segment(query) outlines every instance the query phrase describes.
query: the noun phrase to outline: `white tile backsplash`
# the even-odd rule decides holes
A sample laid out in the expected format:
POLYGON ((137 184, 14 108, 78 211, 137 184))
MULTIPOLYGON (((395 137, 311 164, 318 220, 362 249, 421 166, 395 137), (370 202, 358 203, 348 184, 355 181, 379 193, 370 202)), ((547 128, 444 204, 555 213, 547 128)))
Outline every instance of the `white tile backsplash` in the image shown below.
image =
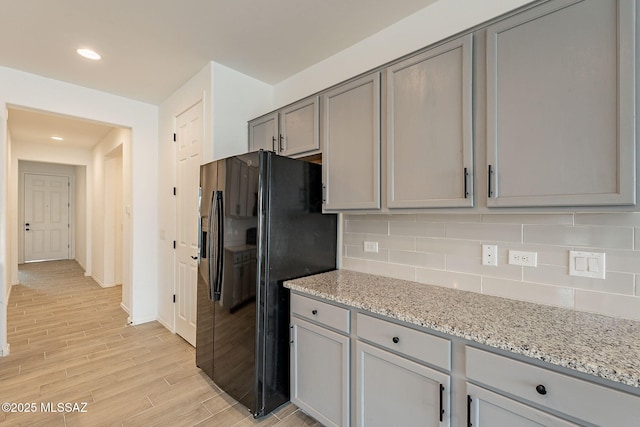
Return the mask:
POLYGON ((389 221, 356 220, 351 220, 347 219, 345 222, 344 231, 351 233, 362 233, 381 234, 388 235, 389 221))
POLYGON ((342 268, 346 269, 510 298, 628 318, 640 318, 640 217, 640 213, 488 214, 432 214, 426 214, 344 215, 343 250, 342 268), (605 280, 568 276, 569 250, 606 252, 606 276, 605 280), (538 268, 508 265, 508 249, 538 252, 538 268), (498 244, 499 265, 495 267, 483 266, 481 262, 481 243, 498 244), (362 248, 365 240, 378 241, 380 250, 377 254, 365 253, 362 248))
POLYGON ((575 225, 586 225, 631 226, 640 227, 640 212, 632 212, 628 213, 575 213, 575 225))
POLYGON ((574 306, 574 289, 566 287, 562 287, 535 283, 501 279, 490 277, 482 277, 482 292, 487 294, 520 300, 543 304, 571 308, 574 306))
POLYGON ((481 293, 482 280, 481 276, 476 275, 464 274, 442 270, 422 268, 418 268, 416 271, 416 281, 421 283, 432 284, 437 284, 440 286, 462 290, 481 293))
POLYGON ((485 241, 522 242, 522 225, 510 224, 493 224, 481 223, 477 224, 469 223, 446 223, 446 238, 485 241))
POLYGON ((393 250, 389 252, 389 260, 391 263, 408 265, 419 267, 424 267, 440 269, 445 269, 445 255, 441 254, 433 254, 421 252, 409 251, 401 251, 393 250))
POLYGON ((401 222, 392 221, 389 225, 390 234, 393 235, 412 236, 421 237, 434 237, 445 238, 445 223, 417 222, 401 222))
POLYGON ((632 227, 598 226, 568 226, 546 225, 523 225, 524 229, 523 238, 523 243, 538 243, 556 245, 599 247, 613 249, 628 249, 632 250, 634 246, 633 231, 632 227))
POLYGON ((640 298, 608 293, 583 290, 575 290, 575 308, 579 310, 592 312, 630 319, 636 320, 640 321, 640 298))

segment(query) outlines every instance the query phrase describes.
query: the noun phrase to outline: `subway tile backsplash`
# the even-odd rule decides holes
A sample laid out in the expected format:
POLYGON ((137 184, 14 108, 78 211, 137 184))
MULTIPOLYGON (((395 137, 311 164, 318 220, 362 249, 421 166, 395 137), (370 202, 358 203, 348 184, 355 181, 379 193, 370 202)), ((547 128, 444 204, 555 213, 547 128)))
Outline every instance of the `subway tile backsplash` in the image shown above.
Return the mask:
POLYGON ((640 320, 640 213, 564 213, 560 214, 401 214, 394 215, 344 214, 342 268, 480 293, 598 313, 618 317, 640 320), (569 276, 569 250, 606 253, 606 279, 569 276), (508 250, 537 251, 538 267, 508 265, 508 250), (481 244, 498 244, 498 267, 483 266, 481 260, 481 244), (378 253, 363 251, 364 241, 378 242, 378 253))

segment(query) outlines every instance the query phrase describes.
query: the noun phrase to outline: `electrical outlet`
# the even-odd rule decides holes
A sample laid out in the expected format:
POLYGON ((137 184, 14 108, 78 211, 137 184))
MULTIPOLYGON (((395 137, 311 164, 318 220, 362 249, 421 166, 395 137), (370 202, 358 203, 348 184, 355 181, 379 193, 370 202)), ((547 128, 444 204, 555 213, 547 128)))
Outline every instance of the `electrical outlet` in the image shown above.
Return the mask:
POLYGON ((489 266, 498 266, 497 252, 497 248, 498 249, 497 245, 488 245, 482 244, 482 264, 489 266))
POLYGON ((514 265, 518 265, 532 267, 537 267, 537 252, 533 252, 519 251, 509 250, 509 264, 514 265))
POLYGON ((378 242, 366 241, 364 241, 364 252, 373 252, 377 253, 378 251, 378 242))

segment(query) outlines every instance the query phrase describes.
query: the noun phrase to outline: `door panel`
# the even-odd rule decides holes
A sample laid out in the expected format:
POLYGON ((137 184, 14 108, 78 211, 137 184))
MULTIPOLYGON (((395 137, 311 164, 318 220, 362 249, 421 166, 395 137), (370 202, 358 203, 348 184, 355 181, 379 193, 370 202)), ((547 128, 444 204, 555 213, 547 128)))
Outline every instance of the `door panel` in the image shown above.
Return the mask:
POLYGON ((197 297, 196 292, 197 278, 198 238, 198 193, 199 171, 201 160, 203 131, 202 108, 202 103, 200 102, 177 117, 177 167, 176 200, 176 285, 176 332, 183 337, 186 341, 195 346, 196 336, 196 309, 197 297))
POLYGON ((24 262, 50 260, 69 259, 69 178, 62 176, 31 174, 25 174, 24 189, 24 262))

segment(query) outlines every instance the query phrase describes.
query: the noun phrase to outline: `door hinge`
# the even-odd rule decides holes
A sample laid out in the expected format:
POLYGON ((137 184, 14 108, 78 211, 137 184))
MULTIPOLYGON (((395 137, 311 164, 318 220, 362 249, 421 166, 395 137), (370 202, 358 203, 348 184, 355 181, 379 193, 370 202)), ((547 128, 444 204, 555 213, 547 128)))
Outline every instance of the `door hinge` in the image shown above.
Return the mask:
POLYGON ((177 244, 175 240, 173 242, 173 249, 176 249, 176 244, 177 244))
POLYGON ((176 196, 177 192, 177 188, 175 187, 173 187, 173 195, 176 196))
POLYGON ((173 294, 173 303, 176 303, 176 296, 177 295, 173 294))
POLYGON ((175 132, 173 135, 173 141, 176 142, 177 138, 177 136, 175 132))

